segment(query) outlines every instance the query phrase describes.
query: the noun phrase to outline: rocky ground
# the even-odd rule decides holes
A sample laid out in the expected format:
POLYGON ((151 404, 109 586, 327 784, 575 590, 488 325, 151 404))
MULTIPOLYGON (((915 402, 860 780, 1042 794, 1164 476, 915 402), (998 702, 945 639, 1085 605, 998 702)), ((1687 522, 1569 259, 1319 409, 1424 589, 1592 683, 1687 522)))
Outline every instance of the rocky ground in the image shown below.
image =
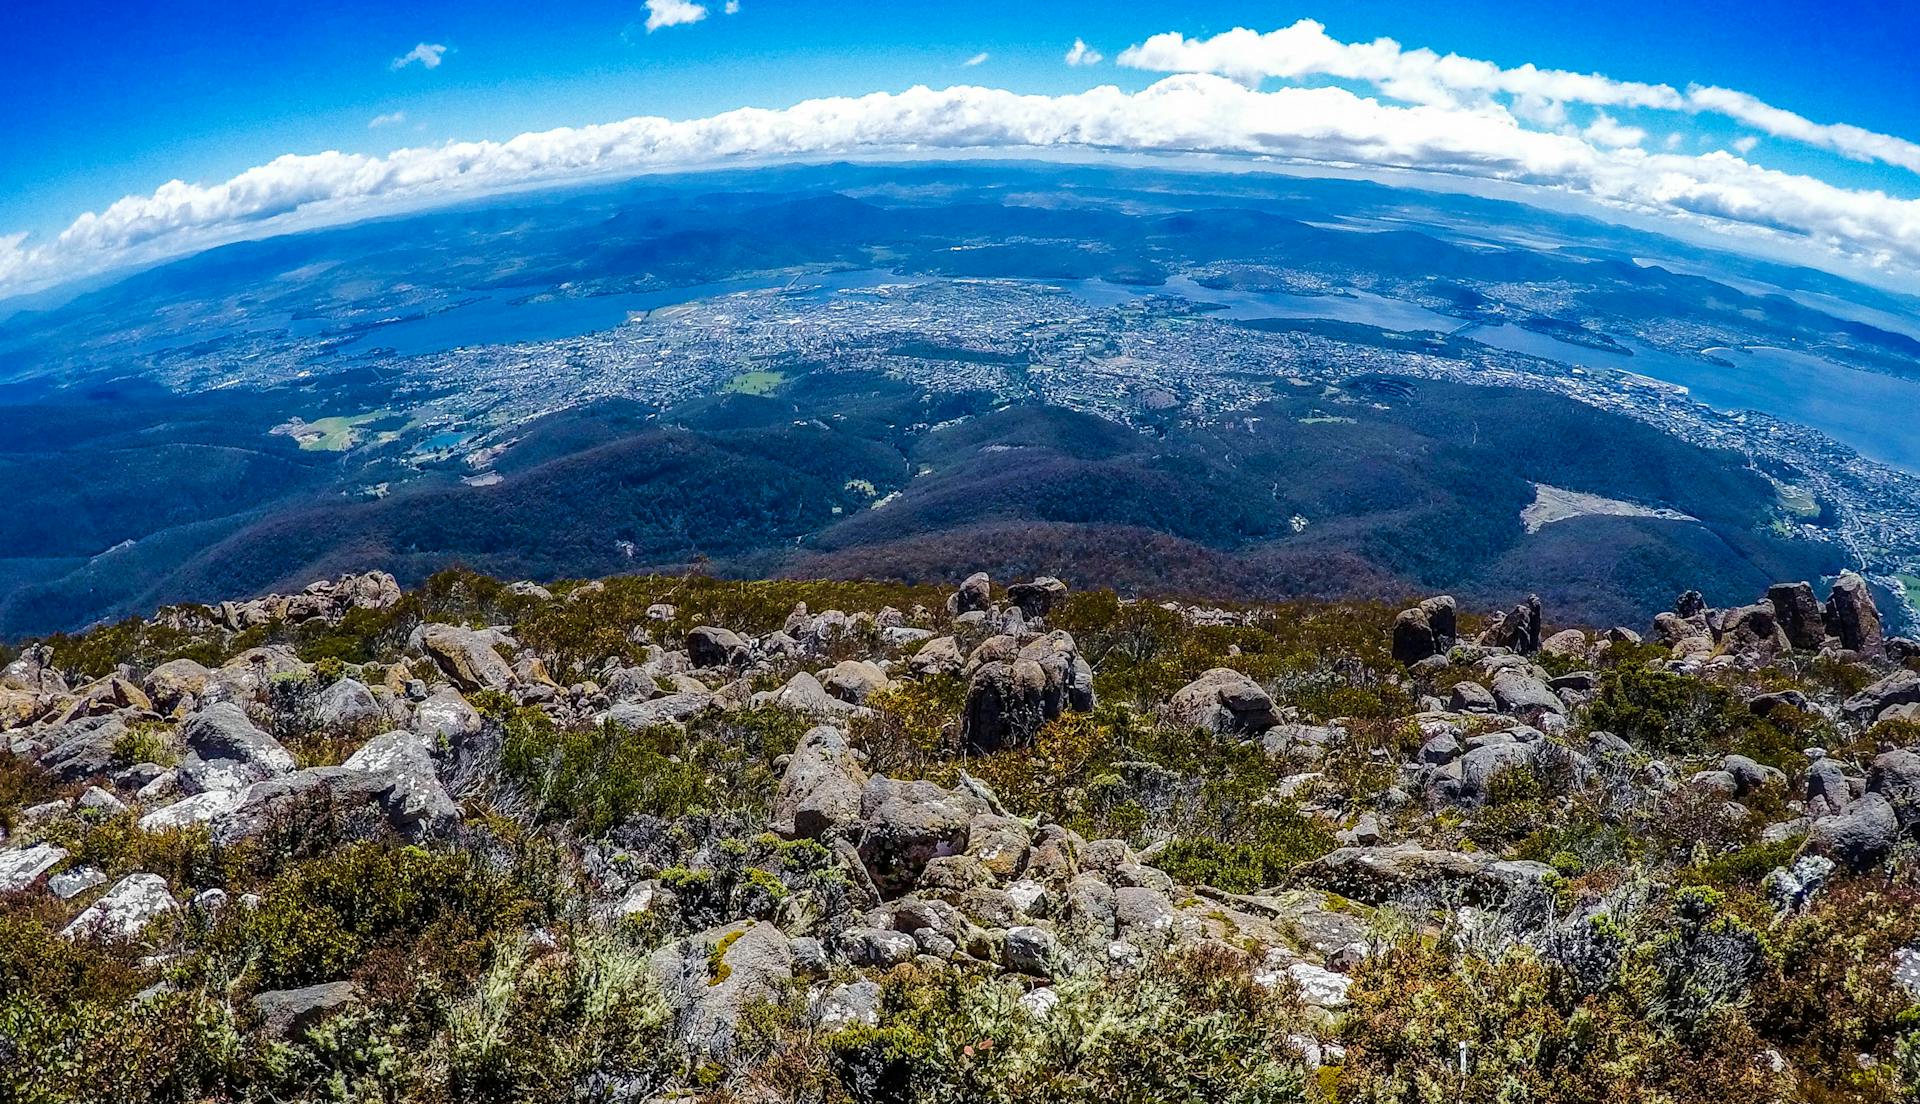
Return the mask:
POLYGON ((1043 578, 1002 587, 977 574, 950 593, 892 585, 629 578, 546 587, 446 572, 412 595, 381 574, 317 583, 301 594, 186 608, 10 650, 0 684, 0 1084, 17 1100, 1020 1100, 1901 1100, 1920 1089, 1920 892, 1913 853, 1920 795, 1920 644, 1886 636, 1862 580, 1774 586, 1752 606, 1718 611, 1685 594, 1649 628, 1553 629, 1537 599, 1482 618, 1439 596, 1402 611, 1347 605, 1222 608, 1126 601, 1043 578))

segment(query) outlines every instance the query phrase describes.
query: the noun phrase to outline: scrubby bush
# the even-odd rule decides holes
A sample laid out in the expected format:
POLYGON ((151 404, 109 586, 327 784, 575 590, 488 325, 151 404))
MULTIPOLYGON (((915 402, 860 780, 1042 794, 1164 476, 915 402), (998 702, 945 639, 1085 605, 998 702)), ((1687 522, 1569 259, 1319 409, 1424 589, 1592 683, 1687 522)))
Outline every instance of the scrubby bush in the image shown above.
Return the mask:
POLYGON ((1730 751, 1734 734, 1744 726, 1734 710, 1732 695, 1724 688, 1695 677, 1636 663, 1629 663, 1606 670, 1589 716, 1593 727, 1609 731, 1656 752, 1697 753, 1717 749, 1730 751))
POLYGON ((261 904, 238 919, 233 935, 243 941, 253 958, 256 983, 260 989, 288 988, 341 979, 361 969, 376 950, 398 948, 416 961, 436 962, 457 975, 483 960, 495 933, 523 918, 529 903, 506 878, 462 853, 363 842, 311 860, 282 875, 266 888, 261 904))
POLYGON ((504 778, 532 797, 547 817, 569 820, 589 835, 597 835, 628 818, 643 815, 672 820, 701 812, 748 810, 764 821, 777 777, 771 764, 778 756, 790 753, 809 724, 801 717, 780 711, 758 710, 704 715, 683 726, 669 724, 636 729, 611 724, 564 730, 537 708, 507 709, 499 720, 502 730, 500 765, 504 778))
POLYGON ((1051 988, 1051 1010, 1038 1015, 1020 1006, 1018 991, 1004 984, 947 971, 929 975, 910 968, 896 971, 887 981, 880 1025, 843 1030, 825 1039, 835 1086, 854 1101, 920 1104, 987 1104, 1202 1101, 1230 1104, 1291 1104, 1307 1100, 1309 1079, 1291 1039, 1307 1030, 1298 1007, 1282 988, 1267 988, 1253 982, 1246 960, 1236 952, 1217 948, 1168 956, 1147 969, 1112 980, 1096 975, 1074 975, 1051 988))

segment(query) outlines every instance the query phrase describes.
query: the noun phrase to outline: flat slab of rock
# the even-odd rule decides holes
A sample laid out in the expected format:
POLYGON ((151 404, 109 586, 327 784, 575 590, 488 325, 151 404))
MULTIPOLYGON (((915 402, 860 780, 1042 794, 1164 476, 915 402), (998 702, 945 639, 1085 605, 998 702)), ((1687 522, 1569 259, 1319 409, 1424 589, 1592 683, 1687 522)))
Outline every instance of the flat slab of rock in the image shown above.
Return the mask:
POLYGON ((1367 904, 1424 904, 1459 901, 1478 902, 1497 901, 1518 886, 1543 880, 1553 871, 1544 863, 1502 860, 1480 853, 1429 850, 1408 843, 1385 847, 1343 847, 1297 869, 1293 881, 1367 904))
POLYGON ((259 993, 250 1001, 254 1012, 261 1017, 264 1032, 271 1038, 289 1038, 304 1032, 351 1003, 355 995, 355 983, 343 980, 288 990, 278 990, 259 993))
POLYGON ((29 886, 47 871, 67 857, 68 853, 65 849, 49 844, 42 843, 28 847, 0 852, 0 893, 19 891, 29 886))
POLYGON ((163 877, 149 873, 135 873, 122 878, 100 899, 80 914, 61 934, 70 939, 93 937, 123 940, 137 938, 151 922, 180 908, 163 877))

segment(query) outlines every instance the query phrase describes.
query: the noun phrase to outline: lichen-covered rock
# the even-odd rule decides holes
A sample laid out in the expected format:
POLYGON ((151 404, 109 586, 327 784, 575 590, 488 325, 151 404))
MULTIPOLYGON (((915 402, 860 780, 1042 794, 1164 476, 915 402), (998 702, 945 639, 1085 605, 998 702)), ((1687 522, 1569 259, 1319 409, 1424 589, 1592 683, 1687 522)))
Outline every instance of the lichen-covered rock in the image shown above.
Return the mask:
POLYGON ((459 819, 459 809, 436 775, 436 764, 424 739, 416 733, 396 729, 371 739, 343 762, 342 768, 377 775, 391 782, 390 788, 381 800, 394 827, 411 839, 446 833, 459 819))
POLYGON ((151 873, 134 873, 122 878, 100 899, 85 910, 61 932, 68 939, 96 937, 111 940, 137 939, 154 920, 178 910, 179 906, 169 890, 165 879, 151 873))
POLYGON ((116 747, 128 734, 127 727, 118 716, 103 715, 75 719, 53 730, 46 738, 52 747, 37 760, 40 767, 60 781, 71 782, 108 773, 116 764, 116 747))
POLYGON ((169 712, 197 701, 205 692, 213 677, 213 672, 197 661, 181 658, 166 661, 154 667, 145 678, 145 687, 156 708, 169 712))
POLYGON ((820 682, 826 693, 846 703, 857 705, 864 704, 870 696, 886 688, 891 683, 888 677, 878 664, 868 660, 850 659, 841 661, 821 676, 820 682))
POLYGON ((1871 723, 1889 711, 1903 705, 1920 703, 1920 672, 1902 669, 1887 676, 1846 699, 1842 707, 1847 713, 1864 722, 1871 723))
POLYGON ((429 695, 414 708, 411 727, 414 731, 428 738, 436 746, 452 746, 479 732, 482 727, 482 718, 458 691, 451 687, 442 687, 429 695))
POLYGON ((969 824, 975 816, 991 811, 983 800, 965 791, 945 789, 928 781, 896 781, 883 775, 870 778, 862 789, 860 805, 860 827, 857 852, 870 878, 884 891, 902 892, 912 887, 929 861, 937 857, 962 854, 967 848, 969 824))
POLYGON ((1900 824, 1893 806, 1884 795, 1870 791, 1850 804, 1845 812, 1824 817, 1814 822, 1809 838, 1809 847, 1817 853, 1824 854, 1855 870, 1863 870, 1877 863, 1889 853, 1901 838, 1900 824))
POLYGON ((495 636, 459 626, 443 624, 427 624, 420 632, 420 647, 448 679, 463 691, 470 692, 482 690, 507 691, 518 681, 510 665, 494 648, 495 636))
POLYGON ((827 725, 808 730, 792 754, 775 794, 772 829, 787 838, 819 838, 848 832, 862 820, 862 792, 867 780, 842 730, 827 725))
POLYGON ((1567 706, 1543 681, 1521 670, 1509 668, 1497 672, 1492 681, 1492 694, 1501 711, 1533 723, 1547 715, 1565 715, 1567 706))
POLYGON ((261 1020, 263 1031, 268 1038, 283 1039, 298 1037, 348 1006, 355 999, 356 987, 352 981, 341 980, 288 990, 277 990, 258 993, 250 1001, 251 1009, 261 1020))
POLYGON ((819 719, 843 719, 864 711, 859 707, 828 692, 817 677, 810 673, 802 671, 795 674, 777 690, 754 695, 752 700, 755 707, 781 709, 819 719))
POLYGON ((323 728, 338 731, 347 731, 380 724, 387 720, 386 712, 366 685, 352 678, 341 678, 316 695, 313 706, 314 723, 323 728))
POLYGON ((1018 972, 1041 977, 1051 976, 1063 963, 1063 952, 1055 935, 1047 929, 1030 925, 1021 925, 1007 929, 1004 950, 1006 968, 1018 972))
POLYGON ((966 658, 961 655, 957 639, 950 636, 936 636, 926 641, 908 660, 908 667, 916 676, 945 675, 960 674, 966 658))
POLYGON ((142 831, 155 832, 211 822, 236 808, 245 800, 247 791, 243 789, 217 789, 196 794, 145 813, 137 822, 142 831))
POLYGON ((39 843, 27 847, 9 850, 0 850, 0 893, 17 892, 31 885, 42 875, 68 857, 67 849, 46 843, 39 843))
POLYGON ((668 694, 641 702, 619 702, 597 716, 595 722, 632 730, 642 730, 660 725, 681 724, 712 705, 713 695, 703 690, 668 694))
POLYGON ((1174 693, 1163 712, 1168 723, 1181 727, 1200 728, 1225 734, 1257 735, 1281 722, 1270 695, 1244 673, 1226 668, 1213 668, 1174 693))
POLYGON ((1551 867, 1539 862, 1501 860, 1485 853, 1430 850, 1411 843, 1372 847, 1343 847, 1302 866, 1294 874, 1296 883, 1333 892, 1366 904, 1496 901, 1517 887, 1538 883, 1554 874, 1551 867))
POLYGON ((826 1031, 851 1026, 877 1026, 880 1021, 881 986, 870 979, 833 985, 823 993, 813 1008, 815 1024, 826 1031))
POLYGON ((296 765, 292 756, 278 741, 255 725, 238 706, 228 702, 217 702, 188 718, 181 731, 188 751, 178 767, 178 782, 182 791, 190 795, 215 790, 240 790, 255 782, 294 771, 296 765))
POLYGON ((794 950, 786 935, 770 922, 747 920, 716 927, 659 949, 650 959, 651 969, 675 1018, 675 1036, 694 1053, 715 1061, 725 1061, 735 1048, 742 1016, 754 1004, 778 998, 792 978, 794 950))
MULTIPOLYGON (((419 840, 445 831, 458 820, 458 810, 428 768, 423 772, 418 765, 401 766, 394 772, 359 769, 343 765, 309 768, 251 785, 231 808, 212 813, 214 839, 227 844, 256 836, 280 819, 297 814, 323 798, 343 810, 365 810, 408 839, 419 840)), ((395 752, 389 762, 406 758, 403 753, 395 752)))

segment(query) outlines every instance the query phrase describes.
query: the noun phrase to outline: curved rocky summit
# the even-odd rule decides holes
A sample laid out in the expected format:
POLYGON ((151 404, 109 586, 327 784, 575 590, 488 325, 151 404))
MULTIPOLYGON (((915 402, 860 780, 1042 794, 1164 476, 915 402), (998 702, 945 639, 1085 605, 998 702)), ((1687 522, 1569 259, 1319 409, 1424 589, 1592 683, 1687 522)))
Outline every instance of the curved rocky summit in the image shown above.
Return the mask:
POLYGON ((1487 1024, 1468 1052, 1469 1096, 1534 1074, 1501 1058, 1556 1039, 1571 1077, 1608 1099, 1797 1099, 1841 1043, 1898 1083, 1920 937, 1920 646, 1888 633, 1864 580, 1778 584, 1749 604, 1717 608, 1692 591, 1643 630, 1558 624, 1538 599, 1478 612, 1440 595, 1393 612, 1354 606, 1217 607, 1141 600, 975 574, 948 587, 636 578, 507 586, 465 575, 411 596, 363 575, 296 596, 168 611, 145 623, 11 648, 0 671, 0 1046, 9 1088, 62 1076, 144 1099, 129 1057, 163 1052, 190 1099, 312 1099, 340 1084, 389 1100, 511 1099, 529 1084, 596 1099, 782 1099, 801 1076, 822 1099, 947 1099, 955 1078, 1052 1069, 1058 1028, 1101 1023, 1077 1059, 1163 1099, 1216 1099, 1183 1072, 1202 1059, 1221 1099, 1401 1099, 1409 1078, 1459 1078, 1457 1047, 1440 1063, 1406 1052, 1403 1040, 1487 1024), (1484 992, 1564 992, 1591 1022, 1487 1021, 1484 992), (1589 1062, 1573 1037, 1610 1039, 1615 1059, 1589 1062))

